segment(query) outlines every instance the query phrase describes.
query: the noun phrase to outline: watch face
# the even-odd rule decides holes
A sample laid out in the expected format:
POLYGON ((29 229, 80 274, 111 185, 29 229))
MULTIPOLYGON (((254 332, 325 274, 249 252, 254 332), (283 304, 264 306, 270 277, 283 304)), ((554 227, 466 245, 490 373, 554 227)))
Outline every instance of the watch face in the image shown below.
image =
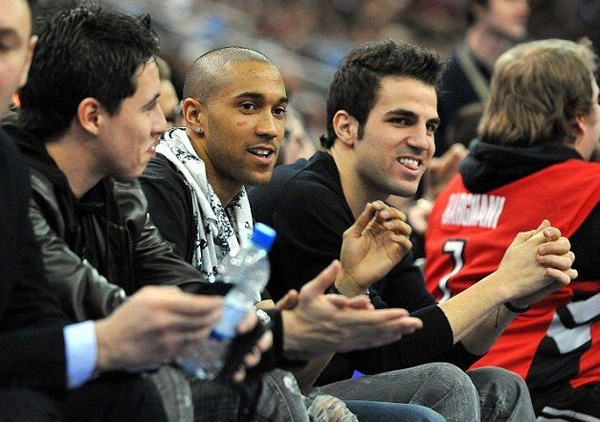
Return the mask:
POLYGON ((256 314, 260 321, 265 325, 269 324, 271 322, 271 318, 270 317, 266 312, 261 309, 257 309, 259 310, 256 310, 256 314))

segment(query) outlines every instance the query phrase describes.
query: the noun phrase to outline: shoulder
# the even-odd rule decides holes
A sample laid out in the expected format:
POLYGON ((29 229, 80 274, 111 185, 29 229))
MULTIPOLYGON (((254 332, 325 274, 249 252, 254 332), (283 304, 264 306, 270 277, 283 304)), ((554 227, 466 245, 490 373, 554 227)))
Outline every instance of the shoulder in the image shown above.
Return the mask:
POLYGON ((272 212, 285 210, 288 205, 294 208, 320 208, 324 206, 330 206, 344 201, 343 193, 336 175, 337 171, 334 164, 334 173, 329 167, 325 157, 314 156, 309 160, 300 160, 294 164, 277 167, 274 172, 272 179, 267 185, 254 187, 249 192, 252 207, 255 214, 268 210, 272 212))
POLYGON ((172 197, 176 195, 186 198, 189 194, 189 188, 182 175, 177 169, 174 164, 169 161, 165 156, 159 153, 148 164, 144 172, 139 178, 142 187, 147 195, 149 190, 158 191, 164 196, 172 197))
POLYGON ((148 211, 148 206, 146 198, 141 188, 140 182, 136 179, 128 181, 115 181, 112 192, 119 208, 122 218, 126 222, 134 221, 139 228, 144 225, 148 211))
POLYGON ((158 153, 148 164, 139 179, 143 183, 165 182, 168 183, 177 183, 181 178, 180 174, 177 170, 174 164, 173 164, 163 155, 158 153))

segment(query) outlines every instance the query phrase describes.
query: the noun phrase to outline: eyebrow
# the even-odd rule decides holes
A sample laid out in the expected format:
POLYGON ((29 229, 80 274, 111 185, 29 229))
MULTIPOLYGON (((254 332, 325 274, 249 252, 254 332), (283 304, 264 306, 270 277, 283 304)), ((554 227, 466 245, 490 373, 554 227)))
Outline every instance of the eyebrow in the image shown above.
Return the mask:
MULTIPOLYGON (((410 110, 404 109, 393 109, 395 110, 388 111, 385 116, 400 116, 407 117, 415 119, 418 119, 419 117, 416 113, 410 110)), ((430 123, 433 123, 439 125, 441 121, 439 117, 435 117, 435 118, 430 119, 426 122, 430 123)))
MULTIPOLYGON (((239 94, 234 98, 238 99, 247 98, 264 101, 265 96, 262 94, 258 92, 244 92, 239 94)), ((283 104, 288 104, 289 100, 287 96, 283 96, 279 99, 278 103, 283 104)))
POLYGON ((20 41, 17 31, 11 28, 0 28, 0 37, 5 38, 15 38, 20 41))
POLYGON ((142 106, 142 109, 148 109, 152 108, 157 101, 157 100, 160 96, 160 93, 156 93, 153 98, 142 106))

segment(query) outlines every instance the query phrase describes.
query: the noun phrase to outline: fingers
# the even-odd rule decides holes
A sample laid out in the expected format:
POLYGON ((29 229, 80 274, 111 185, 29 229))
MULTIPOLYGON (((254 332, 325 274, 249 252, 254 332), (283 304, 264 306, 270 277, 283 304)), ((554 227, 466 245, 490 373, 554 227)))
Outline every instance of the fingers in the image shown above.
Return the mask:
POLYGON ((267 330, 261 337, 254 347, 253 347, 251 352, 246 354, 243 361, 246 368, 251 368, 256 366, 260 362, 262 354, 271 348, 273 340, 272 332, 267 330))
POLYGON ((554 268, 550 267, 546 269, 546 274, 557 282, 557 287, 561 287, 566 286, 579 275, 576 269, 570 269, 566 271, 561 271, 554 268))
POLYGON ((573 252, 569 252, 562 255, 537 255, 536 259, 539 264, 549 267, 557 269, 561 271, 565 271, 570 269, 575 259, 573 252))
POLYGON ((304 296, 308 298, 312 298, 325 293, 334 282, 340 269, 340 264, 338 260, 334 260, 331 264, 312 280, 303 286, 300 293, 300 296, 304 296))
POLYGON ((544 219, 535 231, 536 234, 540 232, 549 227, 550 227, 550 223, 548 219, 544 219))
POLYGON ((550 255, 552 254, 557 255, 561 255, 565 254, 570 251, 571 247, 569 239, 565 237, 560 237, 559 239, 545 243, 541 244, 538 248, 538 253, 541 255, 550 255))
MULTIPOLYGON (((116 320, 123 324, 132 325, 140 329, 151 329, 160 333, 165 333, 170 331, 178 333, 179 332, 194 331, 198 330, 202 332, 210 331, 214 325, 219 321, 222 315, 222 308, 217 308, 211 313, 205 313, 201 315, 186 315, 172 312, 169 308, 156 306, 151 309, 147 309, 148 313, 145 312, 141 313, 130 312, 114 314, 116 320)), ((142 304, 138 303, 128 302, 122 306, 132 306, 135 308, 142 304)))
POLYGON ((223 298, 219 296, 208 296, 185 293, 180 291, 179 294, 167 295, 163 295, 157 291, 153 291, 152 297, 145 298, 147 299, 156 300, 159 306, 171 312, 186 316, 195 317, 201 317, 211 314, 223 307, 223 298))
POLYGON ((244 334, 250 332, 255 327, 258 322, 258 318, 254 311, 249 311, 245 319, 238 325, 237 330, 236 330, 238 334, 244 334))
MULTIPOLYGON (((356 220, 354 224, 346 232, 351 232, 356 235, 360 235, 367 226, 377 211, 376 207, 380 207, 380 204, 375 205, 371 203, 367 203, 363 211, 356 220)), ((380 200, 375 202, 381 202, 380 200)))
POLYGON ((348 303, 347 301, 346 307, 350 309, 363 310, 369 310, 374 308, 369 298, 365 295, 360 295, 348 299, 348 303))
POLYGON ((545 229, 544 228, 543 233, 546 240, 547 241, 555 241, 560 239, 561 237, 561 231, 557 228, 553 227, 549 227, 545 229))
POLYGON ((540 226, 536 230, 532 238, 533 239, 539 242, 546 241, 555 241, 561 238, 561 233, 559 229, 554 227, 549 226, 548 220, 544 220, 540 226))
POLYGON ((292 290, 288 291, 285 296, 278 301, 276 305, 277 309, 284 310, 288 310, 293 309, 297 306, 299 299, 299 294, 296 290, 292 290))
POLYGON ((409 335, 422 328, 422 321, 417 318, 405 316, 399 319, 395 319, 372 325, 364 325, 357 323, 353 328, 353 334, 351 337, 352 341, 346 344, 341 344, 337 351, 345 351, 344 349, 352 350, 377 347, 399 340, 404 335, 409 335))
POLYGON ((272 331, 269 330, 263 334, 259 340, 256 345, 261 352, 265 352, 271 348, 273 344, 273 335, 272 331))
POLYGON ((355 296, 350 298, 342 295, 334 294, 324 296, 330 303, 340 309, 346 308, 360 310, 370 310, 374 308, 369 299, 366 295, 361 295, 355 296))
MULTIPOLYGON (((546 227, 541 229, 539 228, 534 231, 519 233, 513 242, 513 243, 523 243, 526 241, 532 241, 540 244, 544 242, 551 241, 555 241, 561 238, 561 234, 560 230, 554 227, 546 227), (521 240, 520 242, 517 242, 517 238, 521 240)), ((545 222, 548 220, 544 220, 545 222)), ((539 226, 542 227, 542 225, 539 226)))
POLYGON ((261 352, 257 346, 253 347, 252 352, 245 355, 243 361, 246 368, 251 368, 256 366, 260 362, 261 356, 261 352))
POLYGON ((522 244, 528 240, 535 234, 535 230, 530 230, 532 231, 523 232, 519 232, 513 240, 509 248, 515 246, 522 244))
POLYGON ((402 319, 408 318, 406 309, 395 308, 390 309, 384 309, 372 311, 368 310, 352 310, 338 315, 341 321, 343 321, 358 328, 359 327, 385 327, 388 323, 391 325, 398 325, 402 319))
POLYGON ((403 235, 399 235, 392 233, 390 235, 390 239, 395 242, 403 249, 407 251, 407 252, 411 250, 413 245, 409 238, 403 235))
POLYGON ((273 341, 272 331, 266 331, 261 337, 255 346, 253 347, 251 352, 246 354, 243 359, 243 363, 236 372, 233 377, 233 383, 241 383, 245 379, 246 375, 246 368, 252 368, 258 365, 262 357, 262 353, 265 352, 271 348, 273 341))
MULTIPOLYGON (((412 232, 412 227, 399 217, 394 215, 396 212, 388 212, 388 209, 378 214, 377 218, 382 220, 382 224, 384 228, 398 234, 401 234, 405 236, 409 236, 412 232)), ((398 213, 402 213, 399 210, 394 210, 398 213)), ((405 219, 406 218, 403 213, 402 215, 405 219)))
POLYGON ((246 370, 244 366, 241 366, 239 370, 234 373, 232 380, 235 384, 239 384, 240 383, 245 379, 246 375, 246 370))

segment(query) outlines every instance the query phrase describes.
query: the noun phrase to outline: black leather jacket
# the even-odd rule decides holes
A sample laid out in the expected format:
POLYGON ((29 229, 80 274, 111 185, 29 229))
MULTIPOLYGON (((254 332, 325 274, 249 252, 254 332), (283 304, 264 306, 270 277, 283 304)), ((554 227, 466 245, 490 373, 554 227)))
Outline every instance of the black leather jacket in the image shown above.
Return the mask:
POLYGON ((108 178, 102 180, 80 199, 75 198, 64 175, 39 141, 10 125, 6 129, 13 135, 32 171, 32 195, 30 214, 36 236, 42 248, 44 268, 48 279, 59 298, 65 313, 76 320, 95 319, 108 315, 132 293, 145 285, 167 284, 179 286, 186 291, 197 292, 204 290, 205 283, 201 283, 199 272, 173 254, 171 244, 165 241, 149 218, 146 199, 137 181, 120 183, 108 178))

